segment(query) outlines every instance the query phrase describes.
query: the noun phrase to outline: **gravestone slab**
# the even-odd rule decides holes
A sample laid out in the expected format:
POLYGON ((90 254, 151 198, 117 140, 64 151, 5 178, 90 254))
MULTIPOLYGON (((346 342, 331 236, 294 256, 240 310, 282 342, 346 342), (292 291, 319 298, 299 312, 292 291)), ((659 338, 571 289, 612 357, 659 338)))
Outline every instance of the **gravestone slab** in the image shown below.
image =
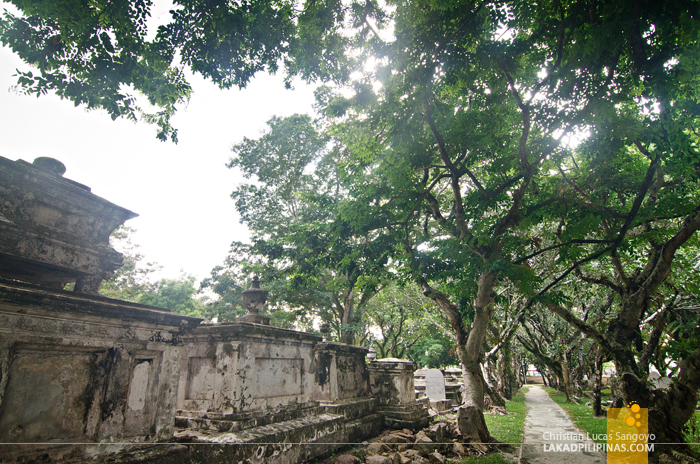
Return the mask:
POLYGON ((445 383, 444 378, 439 369, 429 369, 426 373, 425 377, 426 393, 428 397, 431 401, 440 400, 446 400, 445 383))

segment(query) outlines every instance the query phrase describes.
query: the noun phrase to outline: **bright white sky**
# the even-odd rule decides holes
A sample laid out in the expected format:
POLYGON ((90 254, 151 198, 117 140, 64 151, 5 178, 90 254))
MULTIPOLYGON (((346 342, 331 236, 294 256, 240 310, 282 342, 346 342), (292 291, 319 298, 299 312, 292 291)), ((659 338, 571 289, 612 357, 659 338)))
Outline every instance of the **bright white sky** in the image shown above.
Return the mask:
POLYGON ((90 186, 93 193, 141 215, 125 224, 137 230, 134 240, 148 261, 155 261, 164 267, 159 277, 176 278, 182 270, 201 279, 207 277, 214 266, 222 264, 232 240, 247 241, 248 231, 239 222, 230 194, 242 177, 225 166, 230 156, 230 146, 245 137, 256 138, 266 127, 266 122, 270 117, 312 112, 313 88, 298 82, 293 91, 285 90, 281 76, 260 75, 244 90, 222 90, 199 77, 190 78, 194 93, 188 107, 181 109, 174 119, 174 124, 179 130, 179 145, 157 141, 155 126, 123 120, 114 121, 103 111, 87 111, 51 94, 38 98, 15 94, 8 89, 16 83, 15 69, 30 69, 7 48, 0 48, 0 156, 14 160, 21 159, 31 162, 38 156, 49 156, 61 160, 67 167, 65 177, 90 186))

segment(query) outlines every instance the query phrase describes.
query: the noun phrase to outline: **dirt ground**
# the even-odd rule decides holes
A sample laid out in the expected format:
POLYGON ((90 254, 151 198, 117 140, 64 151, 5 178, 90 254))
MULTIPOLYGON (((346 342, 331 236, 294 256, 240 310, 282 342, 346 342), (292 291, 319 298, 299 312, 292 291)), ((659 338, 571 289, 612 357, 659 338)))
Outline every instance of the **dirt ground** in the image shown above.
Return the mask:
MULTIPOLYGON (((528 443, 521 446, 509 446, 499 445, 496 449, 507 461, 525 464, 603 464, 607 461, 605 453, 592 450, 594 443, 585 438, 585 433, 577 429, 561 407, 551 400, 545 391, 537 385, 528 385, 529 390, 525 395, 525 402, 528 410, 525 422, 523 442, 528 443), (589 449, 574 450, 564 444, 581 443, 589 445, 589 449), (561 449, 556 450, 556 444, 563 444, 561 449)), ((443 416, 429 427, 415 433, 409 430, 388 430, 360 445, 351 446, 338 450, 331 456, 310 462, 316 464, 461 464, 465 456, 481 454, 485 450, 459 444, 461 437, 457 434, 455 417, 443 416)))

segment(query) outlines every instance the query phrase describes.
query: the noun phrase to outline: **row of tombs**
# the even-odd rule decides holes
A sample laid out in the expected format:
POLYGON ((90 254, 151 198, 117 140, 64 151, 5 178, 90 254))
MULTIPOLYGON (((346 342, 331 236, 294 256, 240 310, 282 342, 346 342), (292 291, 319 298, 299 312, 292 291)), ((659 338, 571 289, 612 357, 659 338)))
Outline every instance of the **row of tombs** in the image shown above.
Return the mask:
POLYGON ((163 309, 98 296, 99 284, 122 265, 121 255, 108 246, 111 232, 134 214, 91 193, 88 187, 62 177, 66 167, 56 160, 41 157, 32 164, 0 158, 0 462, 201 462, 298 463, 326 453, 344 443, 358 443, 387 427, 414 429, 428 424, 426 401, 415 401, 413 363, 392 359, 365 363, 365 348, 330 342, 317 335, 271 327, 268 319, 258 313, 264 302, 264 290, 251 288, 247 305, 251 313, 233 323, 205 325, 201 319, 175 314, 163 309), (205 444, 239 444, 234 446, 201 446, 205 444), (76 291, 63 290, 73 281, 76 291))

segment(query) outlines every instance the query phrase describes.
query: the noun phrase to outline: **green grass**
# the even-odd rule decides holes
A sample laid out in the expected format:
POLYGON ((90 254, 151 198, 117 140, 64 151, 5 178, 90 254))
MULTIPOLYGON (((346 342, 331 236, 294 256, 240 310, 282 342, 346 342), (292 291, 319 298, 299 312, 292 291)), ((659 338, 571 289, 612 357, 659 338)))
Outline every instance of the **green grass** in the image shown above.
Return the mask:
POLYGON ((523 387, 517 394, 513 396, 512 400, 506 403, 506 409, 509 415, 497 415, 485 414, 485 418, 486 424, 491 435, 499 441, 505 443, 522 443, 524 424, 526 413, 525 399, 524 394, 528 389, 523 387))
MULTIPOLYGON (((517 394, 513 396, 511 401, 506 402, 506 411, 510 414, 504 415, 497 415, 485 414, 485 421, 489 431, 494 438, 503 443, 521 443, 523 436, 524 422, 527 410, 526 410, 524 393, 528 391, 527 387, 519 390, 517 394)), ((514 460, 505 458, 500 452, 495 452, 484 456, 476 457, 466 457, 462 460, 462 464, 512 464, 514 460)))
MULTIPOLYGON (((604 401, 608 400, 610 396, 610 389, 608 388, 602 388, 601 391, 601 399, 604 401)), ((584 392, 594 393, 593 392, 592 390, 584 390, 584 392)))
MULTIPOLYGON (((700 412, 696 411, 693 416, 686 425, 686 429, 684 434, 686 442, 691 443, 700 443, 700 412)), ((700 454, 700 444, 693 444, 688 446, 696 453, 700 454)))
POLYGON ((467 457, 463 459, 462 464, 513 464, 513 461, 507 459, 497 452, 483 456, 477 457, 467 457))
MULTIPOLYGON (((604 437, 607 433, 607 419, 604 417, 594 417, 592 406, 587 406, 584 404, 573 404, 568 402, 564 393, 549 387, 544 387, 551 398, 565 410, 576 426, 584 432, 587 432, 591 438, 604 437)), ((599 443, 604 443, 606 440, 594 440, 599 443)))

